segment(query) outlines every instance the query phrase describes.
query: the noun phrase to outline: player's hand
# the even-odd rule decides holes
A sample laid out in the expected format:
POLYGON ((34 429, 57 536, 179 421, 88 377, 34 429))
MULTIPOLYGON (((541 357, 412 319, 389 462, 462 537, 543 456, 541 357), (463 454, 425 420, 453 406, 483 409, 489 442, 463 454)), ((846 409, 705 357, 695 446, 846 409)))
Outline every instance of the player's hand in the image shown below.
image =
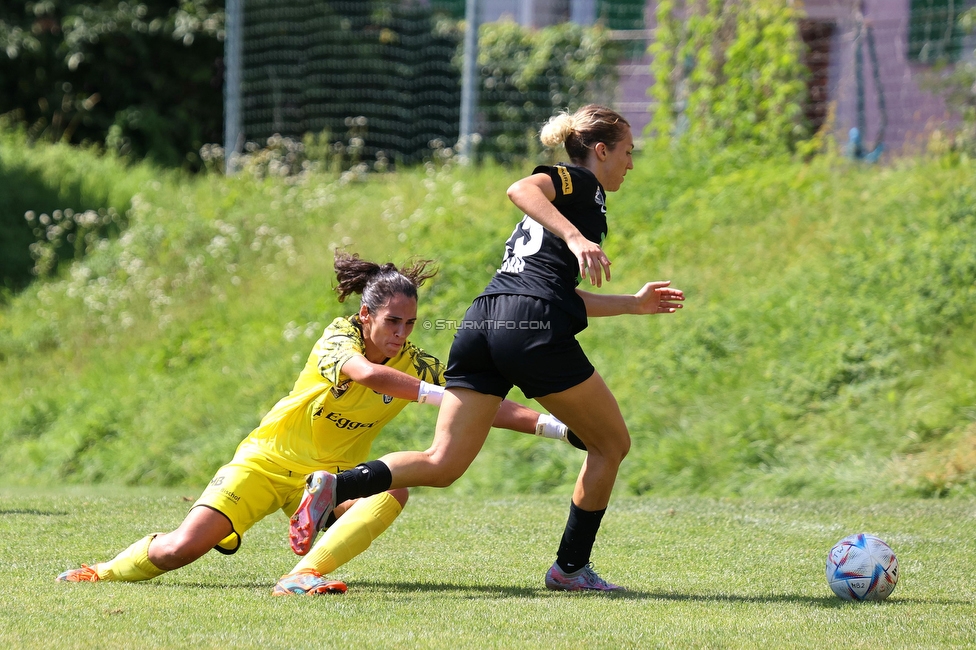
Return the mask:
POLYGON ((637 300, 637 314, 649 314, 672 313, 684 306, 680 303, 686 299, 682 290, 670 288, 670 281, 649 282, 634 295, 637 300))
POLYGON ((610 267, 611 262, 599 245, 587 239, 581 234, 566 241, 567 245, 577 258, 581 278, 589 278, 591 284, 601 288, 604 273, 607 281, 611 279, 610 267))

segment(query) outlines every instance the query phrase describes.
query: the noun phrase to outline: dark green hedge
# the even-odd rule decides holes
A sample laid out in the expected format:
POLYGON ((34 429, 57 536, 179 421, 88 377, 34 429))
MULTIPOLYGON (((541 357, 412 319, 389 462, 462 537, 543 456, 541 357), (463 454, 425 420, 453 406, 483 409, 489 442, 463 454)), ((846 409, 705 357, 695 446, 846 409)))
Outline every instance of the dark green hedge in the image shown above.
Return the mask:
POLYGON ((99 143, 133 158, 148 157, 167 166, 197 167, 200 146, 222 139, 223 49, 223 2, 219 0, 143 0, 131 3, 107 0, 93 2, 5 0, 0 6, 0 114, 11 113, 28 125, 31 136, 56 141, 99 143))

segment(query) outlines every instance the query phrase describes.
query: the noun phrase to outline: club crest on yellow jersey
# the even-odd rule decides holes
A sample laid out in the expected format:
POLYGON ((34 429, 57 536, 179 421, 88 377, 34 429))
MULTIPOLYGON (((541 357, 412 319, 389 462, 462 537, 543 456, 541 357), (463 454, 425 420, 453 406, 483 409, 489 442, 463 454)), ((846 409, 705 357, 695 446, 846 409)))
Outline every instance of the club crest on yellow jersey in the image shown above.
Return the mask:
POLYGON ((330 388, 330 390, 334 398, 338 399, 350 388, 352 384, 351 380, 348 379, 330 388))

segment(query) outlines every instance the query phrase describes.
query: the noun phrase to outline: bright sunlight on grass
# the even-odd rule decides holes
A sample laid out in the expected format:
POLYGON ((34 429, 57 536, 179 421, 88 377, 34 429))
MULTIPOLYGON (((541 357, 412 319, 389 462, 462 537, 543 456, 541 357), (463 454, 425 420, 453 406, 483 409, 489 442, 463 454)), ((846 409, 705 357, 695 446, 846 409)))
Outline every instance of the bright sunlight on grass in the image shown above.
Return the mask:
MULTIPOLYGON (((319 645, 382 648, 781 648, 939 648, 976 646, 974 506, 976 471, 972 334, 976 317, 976 196, 970 159, 921 158, 883 167, 858 166, 840 158, 747 160, 644 150, 611 208, 607 251, 614 264, 612 292, 636 291, 646 279, 670 278, 689 295, 685 310, 665 318, 595 319, 579 339, 617 397, 634 438, 592 558, 600 574, 631 589, 623 595, 549 594, 542 578, 554 557, 582 454, 564 444, 496 431, 466 475, 446 491, 418 491, 391 530, 336 575, 351 586, 342 597, 271 598, 271 586, 296 563, 287 545, 285 516, 270 517, 248 532, 241 552, 228 558, 216 554, 145 584, 56 584, 59 571, 110 558, 146 533, 174 529, 209 478, 276 400, 286 393, 324 324, 355 309, 332 294, 332 251, 339 246, 379 260, 436 259, 442 272, 423 288, 414 342, 445 358, 454 332, 422 324, 459 317, 497 267, 503 241, 519 219, 504 189, 525 170, 431 165, 353 180, 317 173, 285 178, 158 175, 148 165, 127 166, 82 150, 45 157, 53 178, 87 172, 36 209, 34 233, 43 240, 30 287, 0 296, 0 553, 6 582, 0 593, 0 648, 73 647, 270 648, 319 645), (879 604, 844 603, 832 595, 823 576, 826 553, 841 537, 858 532, 876 533, 897 552, 902 576, 892 597, 879 604), (90 227, 69 246, 64 219, 90 227)), ((436 412, 410 407, 378 437, 373 453, 427 447, 436 412)), ((36 176, 29 155, 3 156, 20 171, 0 181, 36 176)), ((25 146, 12 136, 0 139, 2 151, 25 146)))
POLYGON ((512 647, 709 648, 939 648, 972 646, 976 642, 973 507, 958 501, 765 500, 627 497, 613 501, 593 557, 601 574, 630 588, 620 595, 550 593, 541 579, 553 559, 569 496, 486 498, 461 497, 450 491, 418 491, 396 524, 365 553, 334 574, 350 584, 345 596, 272 598, 272 583, 296 562, 287 545, 285 516, 270 516, 250 531, 240 552, 231 558, 212 553, 193 565, 146 583, 57 584, 53 578, 64 569, 109 558, 147 532, 171 529, 179 523, 195 494, 185 490, 78 488, 62 490, 0 489, 0 542, 6 584, 0 595, 0 641, 5 648, 49 647, 53 638, 67 639, 63 647, 269 648, 301 645, 385 648, 507 648, 512 647), (900 559, 902 575, 894 594, 883 603, 848 603, 833 597, 824 580, 824 562, 828 549, 845 534, 871 531, 890 543, 900 559))

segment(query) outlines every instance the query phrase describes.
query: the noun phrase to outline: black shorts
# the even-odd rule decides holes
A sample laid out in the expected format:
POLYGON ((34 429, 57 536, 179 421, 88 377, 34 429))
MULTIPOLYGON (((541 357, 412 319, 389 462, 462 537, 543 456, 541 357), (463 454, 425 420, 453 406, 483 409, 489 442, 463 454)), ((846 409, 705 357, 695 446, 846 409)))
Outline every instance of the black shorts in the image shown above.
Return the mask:
POLYGON ((595 370, 575 338, 578 327, 569 314, 545 300, 531 296, 498 294, 477 297, 467 312, 454 338, 445 375, 446 387, 468 388, 481 393, 505 397, 513 386, 518 386, 527 398, 535 398, 562 391, 577 385, 589 378, 595 370))

